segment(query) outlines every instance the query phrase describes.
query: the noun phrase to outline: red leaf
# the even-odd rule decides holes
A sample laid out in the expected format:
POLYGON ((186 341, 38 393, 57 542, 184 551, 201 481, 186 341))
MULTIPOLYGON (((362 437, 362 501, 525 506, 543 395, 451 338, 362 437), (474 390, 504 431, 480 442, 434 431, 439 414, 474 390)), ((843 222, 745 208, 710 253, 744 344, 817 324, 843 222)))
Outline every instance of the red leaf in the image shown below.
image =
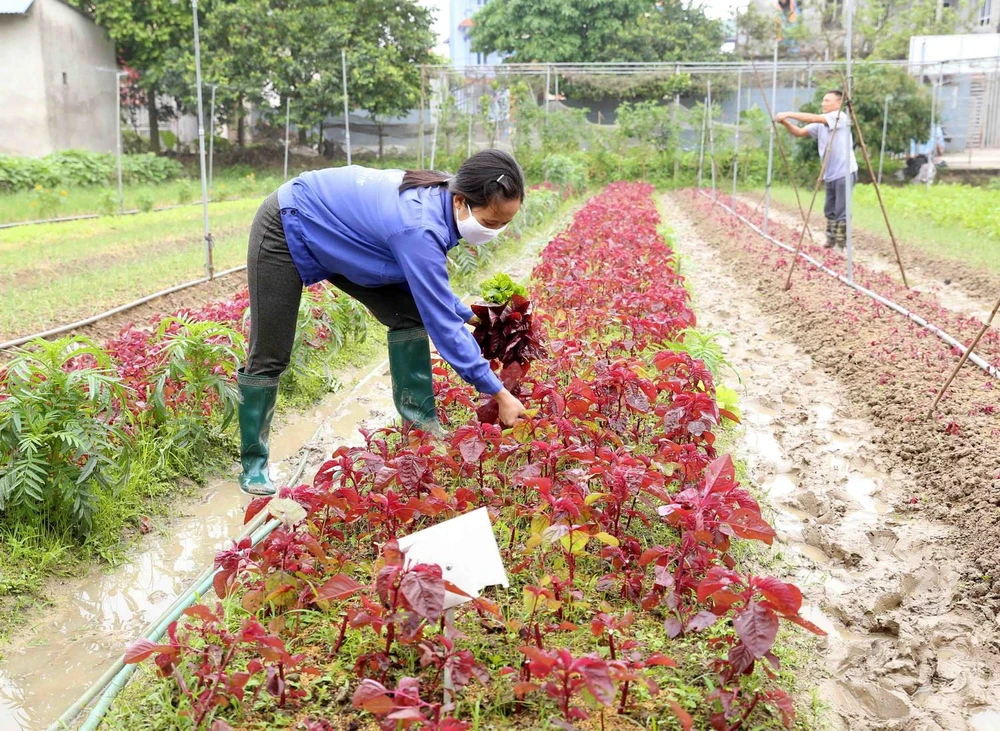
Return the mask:
POLYGON ((210 731, 233 731, 232 726, 225 721, 221 719, 215 719, 210 727, 210 731))
POLYGON ((244 524, 248 524, 257 514, 261 512, 272 498, 271 496, 262 496, 254 499, 250 502, 245 513, 244 520, 244 524))
POLYGON ((124 655, 124 664, 135 664, 141 662, 155 653, 172 650, 172 646, 159 644, 153 642, 147 638, 140 638, 127 645, 124 655))
POLYGON ((781 715, 783 724, 787 729, 791 729, 795 721, 795 714, 793 702, 790 696, 782 690, 778 689, 774 689, 764 694, 768 701, 778 709, 781 715))
POLYGON ((513 688, 513 692, 516 698, 520 699, 529 693, 539 690, 540 686, 537 684, 529 682, 518 682, 513 688))
POLYGON ((365 587, 346 574, 338 574, 326 582, 317 590, 316 595, 317 600, 344 600, 365 587))
POLYGON ((439 566, 419 565, 404 575, 400 584, 400 590, 412 610, 422 617, 432 621, 440 617, 443 610, 446 591, 439 566))
POLYGON ((609 705, 613 702, 615 695, 615 686, 610 675, 607 663, 602 659, 595 657, 585 657, 579 659, 575 664, 583 679, 588 690, 597 701, 604 705, 609 705))
POLYGON ((659 653, 654 653, 645 660, 645 664, 648 666, 654 666, 677 667, 676 661, 659 653))
POLYGON ((230 572, 218 571, 213 578, 213 587, 216 594, 220 599, 225 598, 228 593, 228 580, 234 575, 230 572))
POLYGON ((674 700, 668 700, 668 703, 672 711, 678 720, 683 731, 690 731, 693 725, 693 720, 690 714, 686 711, 674 700))
POLYGON ((819 636, 825 636, 827 635, 826 631, 811 622, 796 614, 783 614, 782 617, 798 625, 819 636))
POLYGON ((778 617, 773 610, 767 608, 756 602, 750 602, 746 608, 735 616, 733 623, 738 635, 755 659, 760 659, 770 650, 774 643, 779 625, 778 617))
POLYGON ((389 713, 395 707, 388 690, 382 684, 370 679, 363 679, 352 697, 352 704, 354 708, 364 710, 377 715, 389 713))
POLYGON ((719 617, 713 613, 708 611, 701 611, 692 618, 688 623, 685 629, 686 632, 697 632, 705 629, 716 623, 719 617))
POLYGON ((727 454, 716 459, 705 468, 705 487, 707 492, 719 492, 732 488, 735 480, 735 469, 730 456, 727 454))
POLYGON ((744 508, 734 512, 726 522, 732 528, 734 533, 741 538, 753 540, 760 540, 770 546, 776 534, 773 528, 758 514, 753 511, 744 508))
POLYGON ((797 587, 773 577, 754 578, 753 583, 755 587, 773 607, 776 611, 782 614, 797 614, 802 604, 802 593, 797 587))
POLYGON ((463 441, 459 445, 459 449, 463 462, 470 464, 474 464, 479 462, 482 455, 486 449, 486 443, 474 436, 463 441))

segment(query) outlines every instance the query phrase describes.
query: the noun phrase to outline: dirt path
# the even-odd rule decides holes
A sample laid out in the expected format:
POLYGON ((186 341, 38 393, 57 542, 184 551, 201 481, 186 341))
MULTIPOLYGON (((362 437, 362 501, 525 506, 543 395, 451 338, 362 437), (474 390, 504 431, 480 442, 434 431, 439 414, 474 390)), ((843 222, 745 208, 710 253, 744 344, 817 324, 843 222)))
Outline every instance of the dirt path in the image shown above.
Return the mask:
MULTIPOLYGON (((933 294, 943 306, 955 312, 985 321, 1000 290, 1000 275, 970 267, 962 263, 933 256, 905 242, 899 242, 904 265, 909 283, 917 291, 933 294)), ((855 229, 853 234, 855 243, 854 252, 855 260, 878 272, 885 273, 897 282, 902 281, 891 242, 885 233, 855 229)), ((801 215, 795 207, 772 203, 771 214, 779 222, 796 230, 801 227, 801 215)), ((821 244, 825 236, 824 219, 815 211, 810 221, 810 229, 815 240, 821 244)), ((758 202, 750 197, 736 196, 753 207, 758 202)))
POLYGON ((704 238, 679 200, 667 197, 663 204, 694 291, 700 330, 734 333, 726 355, 740 375, 729 384, 740 392, 746 423, 742 452, 753 477, 776 510, 775 525, 786 548, 792 576, 805 593, 810 618, 828 631, 817 663, 823 675, 815 679, 822 699, 831 706, 830 723, 834 729, 949 731, 1000 729, 1000 662, 996 650, 996 627, 980 613, 962 604, 955 590, 969 566, 952 546, 954 528, 911 507, 920 487, 898 456, 872 441, 880 430, 850 398, 847 390, 793 340, 794 330, 772 316, 768 294, 733 257, 725 256, 704 238))

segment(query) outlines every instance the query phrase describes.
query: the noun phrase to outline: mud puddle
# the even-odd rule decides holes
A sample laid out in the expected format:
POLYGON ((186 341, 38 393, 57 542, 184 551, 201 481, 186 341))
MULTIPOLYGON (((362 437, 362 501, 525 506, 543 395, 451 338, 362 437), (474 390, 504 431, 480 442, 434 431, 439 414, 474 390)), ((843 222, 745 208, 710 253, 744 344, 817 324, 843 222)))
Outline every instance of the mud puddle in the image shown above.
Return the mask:
MULTIPOLYGON (((991 309, 990 304, 971 296, 953 283, 946 284, 938 275, 908 261, 906 246, 900 243, 902 256, 908 282, 913 290, 934 296, 942 307, 965 316, 984 322, 989 316, 991 309)), ((866 249, 864 241, 856 239, 853 253, 856 262, 878 273, 887 275, 898 282, 902 282, 898 265, 894 258, 887 258, 879 253, 866 249)), ((790 211, 772 205, 769 212, 772 219, 796 231, 801 229, 801 215, 796 211, 790 211)), ((810 230, 815 241, 821 244, 825 239, 825 232, 816 225, 815 216, 811 219, 810 230)), ((753 205, 754 201, 750 197, 737 196, 743 203, 753 205)))
MULTIPOLYGON (((231 478, 214 480, 151 540, 139 554, 110 573, 94 571, 86 577, 52 589, 53 605, 45 609, 43 618, 23 628, 5 649, 0 668, 0 729, 44 729, 75 701, 121 653, 123 648, 164 611, 213 560, 216 552, 240 533, 247 501, 238 488, 234 474, 231 478)), ((276 430, 272 439, 272 473, 280 484, 288 480, 305 460, 306 467, 300 480, 306 483, 335 445, 360 443, 359 426, 380 426, 395 417, 387 361, 353 373, 354 386, 328 396, 310 410, 296 416, 276 430)))
POLYGON ((668 197, 662 203, 676 234, 686 276, 693 282, 700 330, 732 332, 732 341, 723 345, 737 375, 726 379, 741 395, 745 434, 739 454, 747 462, 753 482, 767 495, 791 579, 803 590, 806 603, 803 614, 828 631, 808 672, 828 707, 828 723, 834 729, 904 731, 1000 730, 1000 661, 988 646, 994 631, 977 615, 958 605, 958 582, 966 567, 947 541, 953 528, 907 511, 917 487, 895 458, 873 446, 876 428, 856 413, 843 386, 813 363, 811 357, 775 330, 759 305, 753 283, 739 279, 713 248, 698 237, 685 211, 668 197))

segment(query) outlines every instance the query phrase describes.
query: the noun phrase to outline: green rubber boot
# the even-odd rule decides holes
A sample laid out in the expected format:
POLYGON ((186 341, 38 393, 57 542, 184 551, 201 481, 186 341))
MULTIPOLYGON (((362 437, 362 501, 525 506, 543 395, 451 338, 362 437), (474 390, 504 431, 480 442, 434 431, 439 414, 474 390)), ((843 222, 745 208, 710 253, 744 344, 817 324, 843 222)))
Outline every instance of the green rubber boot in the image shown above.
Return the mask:
POLYGON ((846 221, 837 221, 835 228, 835 240, 836 246, 840 249, 846 249, 847 231, 847 226, 846 221))
POLYGON ((437 436, 442 436, 444 432, 438 421, 432 383, 430 344, 426 330, 422 327, 388 331, 387 339, 394 403, 403 420, 437 436))
POLYGON ((836 245, 836 227, 837 223, 835 220, 827 219, 825 248, 830 249, 836 245))
POLYGON ((246 375, 241 367, 238 372, 238 385, 241 398, 239 408, 239 421, 241 440, 241 458, 242 472, 239 479, 240 488, 249 495, 262 496, 276 494, 276 488, 271 480, 268 467, 269 449, 269 432, 277 398, 279 378, 272 377, 246 375))

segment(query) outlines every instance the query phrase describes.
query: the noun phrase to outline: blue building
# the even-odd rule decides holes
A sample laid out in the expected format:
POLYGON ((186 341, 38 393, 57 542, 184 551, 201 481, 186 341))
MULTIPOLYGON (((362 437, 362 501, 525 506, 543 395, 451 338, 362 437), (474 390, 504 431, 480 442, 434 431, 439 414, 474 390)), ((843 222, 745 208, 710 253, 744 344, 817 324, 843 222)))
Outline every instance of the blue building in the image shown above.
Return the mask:
POLYGON ((500 63, 502 59, 496 54, 485 55, 481 53, 473 52, 470 47, 469 32, 473 24, 472 16, 490 0, 450 0, 449 23, 449 37, 448 41, 452 66, 464 66, 500 63))

